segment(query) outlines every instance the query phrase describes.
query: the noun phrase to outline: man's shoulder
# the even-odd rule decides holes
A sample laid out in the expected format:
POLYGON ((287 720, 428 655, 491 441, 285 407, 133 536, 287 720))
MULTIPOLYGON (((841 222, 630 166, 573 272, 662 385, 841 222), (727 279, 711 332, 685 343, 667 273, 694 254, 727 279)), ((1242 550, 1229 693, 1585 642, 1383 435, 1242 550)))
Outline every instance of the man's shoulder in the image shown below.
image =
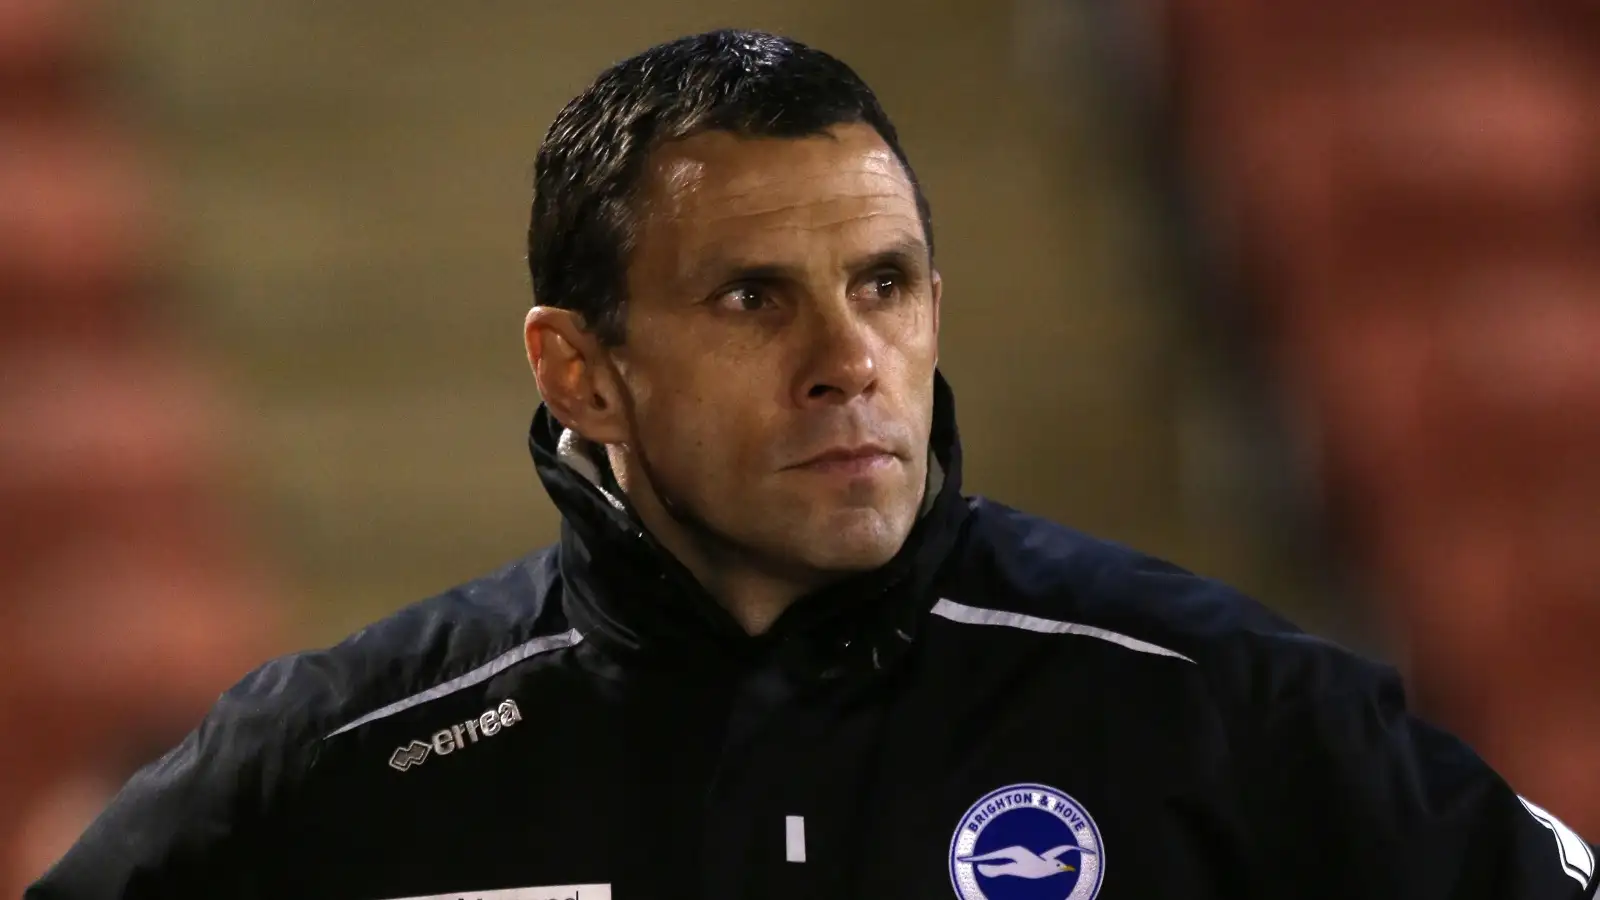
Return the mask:
POLYGON ((972 607, 1037 621, 1042 628, 1087 635, 1193 663, 1215 685, 1262 700, 1308 689, 1371 691, 1392 679, 1392 670, 1330 641, 1304 632, 1292 622, 1230 586, 1142 552, 991 501, 977 499, 965 557, 944 606, 972 607))
POLYGON ((266 663, 225 693, 212 712, 212 717, 274 720, 277 737, 290 744, 304 744, 340 730, 398 700, 434 689, 544 638, 560 636, 567 628, 558 605, 549 601, 557 575, 553 548, 546 548, 527 555, 495 571, 408 606, 357 631, 332 647, 289 654, 266 663))
POLYGON ((271 823, 304 796, 300 791, 328 746, 324 738, 365 717, 381 716, 407 694, 441 695, 501 660, 514 660, 560 641, 545 634, 563 628, 553 597, 557 579, 553 553, 541 550, 492 573, 404 609, 365 628, 334 647, 285 656, 263 665, 222 695, 202 723, 175 748, 137 773, 40 885, 39 896, 122 896, 137 882, 165 895, 192 877, 220 878, 217 884, 235 884, 235 874, 258 879, 263 871, 239 861, 275 858, 269 849, 290 832, 271 823))
POLYGON ((978 499, 973 502, 974 515, 955 589, 967 595, 950 599, 1001 607, 1014 613, 1052 618, 1069 617, 1097 626, 1122 626, 1141 633, 1161 634, 1189 648, 1199 641, 1245 633, 1278 636, 1302 635, 1291 622, 1222 582, 1192 573, 1173 563, 993 501, 978 499))

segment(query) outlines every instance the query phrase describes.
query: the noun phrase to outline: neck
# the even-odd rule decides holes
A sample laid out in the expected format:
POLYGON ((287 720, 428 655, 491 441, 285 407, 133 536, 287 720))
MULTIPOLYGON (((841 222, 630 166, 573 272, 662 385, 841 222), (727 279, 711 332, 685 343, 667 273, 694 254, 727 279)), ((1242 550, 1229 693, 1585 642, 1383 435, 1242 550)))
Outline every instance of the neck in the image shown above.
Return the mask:
POLYGON ((634 461, 618 447, 610 447, 607 454, 618 482, 638 520, 662 546, 677 559, 749 635, 764 634, 787 608, 802 596, 824 585, 829 580, 819 573, 804 571, 784 571, 781 567, 763 564, 746 551, 668 510, 634 461))
POLYGON ((765 634, 788 607, 814 586, 778 578, 748 566, 731 565, 714 560, 692 541, 678 541, 647 523, 663 545, 679 559, 705 589, 735 620, 746 633, 753 635, 765 634))

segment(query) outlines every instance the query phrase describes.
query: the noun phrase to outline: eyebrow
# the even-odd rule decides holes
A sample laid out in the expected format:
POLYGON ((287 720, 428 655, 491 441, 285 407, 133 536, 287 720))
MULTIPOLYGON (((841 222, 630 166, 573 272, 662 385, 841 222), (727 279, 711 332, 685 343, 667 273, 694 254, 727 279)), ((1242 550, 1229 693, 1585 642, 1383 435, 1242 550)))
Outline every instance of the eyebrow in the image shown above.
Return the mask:
MULTIPOLYGON (((718 281, 753 281, 757 282, 802 281, 805 277, 802 268, 781 263, 747 261, 743 262, 736 259, 713 259, 695 269, 695 282, 718 281)), ((899 235, 888 244, 870 253, 847 261, 847 271, 856 272, 891 266, 910 269, 932 267, 927 243, 919 236, 905 233, 899 235)))

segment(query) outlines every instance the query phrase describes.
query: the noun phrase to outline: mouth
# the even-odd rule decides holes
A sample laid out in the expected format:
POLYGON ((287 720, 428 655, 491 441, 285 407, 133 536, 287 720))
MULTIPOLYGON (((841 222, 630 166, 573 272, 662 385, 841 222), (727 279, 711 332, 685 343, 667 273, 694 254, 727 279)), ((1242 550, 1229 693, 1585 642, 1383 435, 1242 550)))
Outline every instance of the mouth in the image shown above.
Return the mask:
POLYGON ((865 475, 887 467, 897 461, 898 455, 876 443, 831 448, 790 467, 790 469, 825 474, 850 475, 865 475))

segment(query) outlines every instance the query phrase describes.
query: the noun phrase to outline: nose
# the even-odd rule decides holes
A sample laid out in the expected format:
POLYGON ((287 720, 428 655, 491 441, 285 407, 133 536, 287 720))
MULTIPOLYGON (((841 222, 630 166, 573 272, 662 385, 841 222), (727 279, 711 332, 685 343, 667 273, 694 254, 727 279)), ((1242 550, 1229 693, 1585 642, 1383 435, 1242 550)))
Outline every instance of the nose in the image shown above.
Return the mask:
POLYGON ((871 329, 854 311, 848 309, 819 311, 813 318, 808 337, 807 360, 796 383, 796 401, 799 406, 841 405, 874 392, 878 383, 878 365, 876 343, 871 329))

